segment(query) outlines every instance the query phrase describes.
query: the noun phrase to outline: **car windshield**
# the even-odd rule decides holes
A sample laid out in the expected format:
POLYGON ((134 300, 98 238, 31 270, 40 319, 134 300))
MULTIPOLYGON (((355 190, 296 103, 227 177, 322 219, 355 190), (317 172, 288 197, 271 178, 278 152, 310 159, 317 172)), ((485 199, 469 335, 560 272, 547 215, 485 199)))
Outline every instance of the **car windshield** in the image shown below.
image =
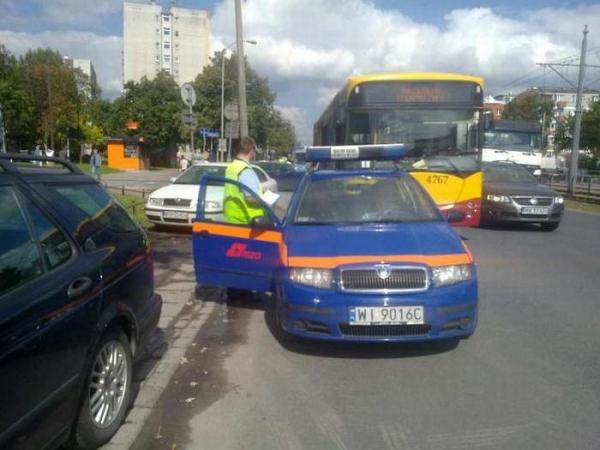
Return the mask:
POLYGON ((483 165, 483 171, 484 181, 489 182, 500 182, 523 183, 537 183, 537 179, 525 169, 515 164, 491 164, 489 165, 483 165))
POLYGON ((201 179, 203 175, 224 176, 226 167, 222 166, 204 165, 206 166, 193 166, 187 170, 174 181, 174 184, 199 184, 201 179))
POLYGON ((441 220, 438 213, 433 205, 413 179, 408 177, 370 176, 345 176, 311 181, 304 194, 295 215, 294 223, 299 224, 363 223, 402 222, 429 221, 441 220))

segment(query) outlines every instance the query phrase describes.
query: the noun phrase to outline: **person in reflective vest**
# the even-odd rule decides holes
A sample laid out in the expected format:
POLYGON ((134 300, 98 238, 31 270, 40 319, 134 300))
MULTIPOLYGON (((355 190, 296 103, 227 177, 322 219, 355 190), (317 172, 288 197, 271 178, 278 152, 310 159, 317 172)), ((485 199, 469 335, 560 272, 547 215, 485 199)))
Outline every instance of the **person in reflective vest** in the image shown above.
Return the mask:
MULTIPOLYGON (((237 224, 250 224, 253 218, 265 215, 263 209, 250 195, 246 194, 239 188, 235 185, 231 183, 225 183, 224 194, 224 214, 226 222, 237 224)), ((225 173, 225 178, 236 181, 246 186, 260 197, 263 194, 258 177, 251 167, 250 162, 256 155, 256 144, 254 139, 250 137, 246 137, 241 139, 239 144, 236 158, 227 166, 225 173)))

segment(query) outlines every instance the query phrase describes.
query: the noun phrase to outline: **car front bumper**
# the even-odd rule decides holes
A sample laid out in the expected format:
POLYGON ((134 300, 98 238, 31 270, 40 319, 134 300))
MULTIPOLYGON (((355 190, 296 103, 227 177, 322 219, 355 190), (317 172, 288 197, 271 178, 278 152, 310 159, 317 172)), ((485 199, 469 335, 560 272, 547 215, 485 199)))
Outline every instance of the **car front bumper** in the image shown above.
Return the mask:
POLYGON ((275 296, 282 327, 286 332, 299 337, 315 339, 354 342, 414 342, 467 337, 474 333, 477 324, 478 306, 477 282, 475 278, 471 280, 442 288, 431 288, 424 292, 408 294, 392 294, 386 295, 378 293, 360 294, 341 292, 333 289, 329 290, 318 289, 285 281, 277 286, 275 296), (350 309, 358 306, 424 306, 424 323, 416 325, 350 325, 350 309))
POLYGON ((562 218, 564 208, 563 204, 553 204, 546 207, 548 212, 544 214, 527 214, 523 212, 526 206, 520 205, 512 201, 509 203, 495 203, 485 201, 482 205, 482 215, 481 217, 483 222, 512 222, 535 223, 558 223, 562 218))
MULTIPOLYGON (((191 227, 196 216, 196 209, 188 209, 161 207, 153 207, 145 206, 145 214, 147 219, 152 223, 160 225, 187 227, 191 227)), ((209 212, 205 213, 205 217, 215 220, 223 220, 223 215, 221 210, 216 212, 209 212)))

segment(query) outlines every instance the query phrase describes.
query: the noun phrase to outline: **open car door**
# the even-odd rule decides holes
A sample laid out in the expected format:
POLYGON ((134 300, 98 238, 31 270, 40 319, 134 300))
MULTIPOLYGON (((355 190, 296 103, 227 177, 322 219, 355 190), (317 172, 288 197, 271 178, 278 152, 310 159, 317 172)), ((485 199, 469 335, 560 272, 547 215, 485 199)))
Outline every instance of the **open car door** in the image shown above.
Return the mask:
POLYGON ((196 219, 193 225, 193 245, 196 281, 201 284, 265 292, 270 290, 276 269, 281 265, 285 247, 282 240, 281 224, 275 214, 258 196, 245 186, 235 181, 219 177, 204 176, 201 180, 196 219), (224 187, 228 183, 234 184, 262 206, 264 213, 263 217, 247 225, 228 223, 223 214, 224 187))

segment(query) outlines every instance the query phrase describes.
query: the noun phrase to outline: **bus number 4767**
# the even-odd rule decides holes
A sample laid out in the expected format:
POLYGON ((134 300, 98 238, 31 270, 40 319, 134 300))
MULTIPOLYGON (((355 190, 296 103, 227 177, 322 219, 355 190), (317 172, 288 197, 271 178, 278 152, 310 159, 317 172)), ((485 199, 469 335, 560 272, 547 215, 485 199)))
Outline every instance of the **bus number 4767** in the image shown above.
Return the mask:
POLYGON ((449 176, 445 175, 429 175, 427 178, 427 183, 430 184, 446 184, 449 178, 449 176))

